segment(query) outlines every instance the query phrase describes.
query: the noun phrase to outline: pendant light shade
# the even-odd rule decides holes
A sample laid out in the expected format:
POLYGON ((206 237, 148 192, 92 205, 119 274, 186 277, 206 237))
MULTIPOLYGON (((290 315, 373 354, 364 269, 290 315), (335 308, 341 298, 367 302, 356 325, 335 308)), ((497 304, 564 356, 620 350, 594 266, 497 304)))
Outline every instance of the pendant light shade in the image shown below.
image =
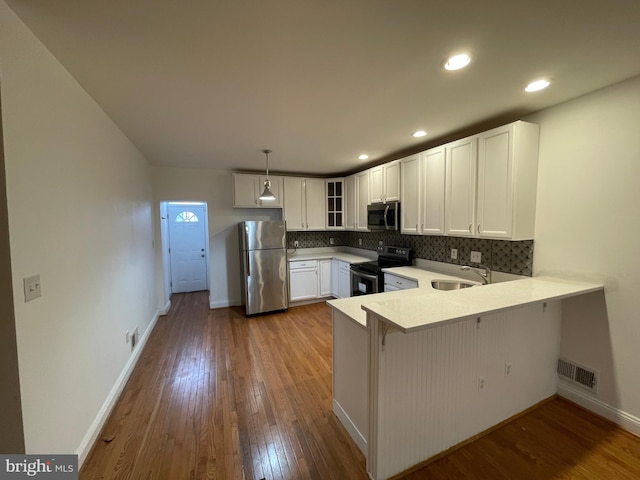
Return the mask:
POLYGON ((271 183, 269 179, 269 170, 268 157, 272 150, 265 149, 261 151, 266 154, 266 179, 264 183, 264 192, 260 195, 259 199, 265 201, 272 201, 276 199, 275 195, 271 192, 271 183))

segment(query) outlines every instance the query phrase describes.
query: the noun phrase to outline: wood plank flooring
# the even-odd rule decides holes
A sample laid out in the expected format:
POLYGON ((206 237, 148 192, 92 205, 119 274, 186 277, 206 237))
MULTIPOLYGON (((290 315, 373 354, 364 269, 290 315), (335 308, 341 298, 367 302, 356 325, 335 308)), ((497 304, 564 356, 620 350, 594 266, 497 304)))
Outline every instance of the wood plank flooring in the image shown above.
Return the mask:
MULTIPOLYGON (((80 479, 256 479, 367 479, 363 456, 331 412, 331 321, 329 308, 324 303, 291 308, 288 312, 246 319, 239 308, 208 310, 208 292, 173 295, 170 314, 160 318, 124 391, 80 473, 80 479)), ((436 479, 526 480, 531 479, 580 479, 591 480, 640 478, 640 440, 605 421, 558 398, 494 432, 403 478, 407 480, 436 479)))

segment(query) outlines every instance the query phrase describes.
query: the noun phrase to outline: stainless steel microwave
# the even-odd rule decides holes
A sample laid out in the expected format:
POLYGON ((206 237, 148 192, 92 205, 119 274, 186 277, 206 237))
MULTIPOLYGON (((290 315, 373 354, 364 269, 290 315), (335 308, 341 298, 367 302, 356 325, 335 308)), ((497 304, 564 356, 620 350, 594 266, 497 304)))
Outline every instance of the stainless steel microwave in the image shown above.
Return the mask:
POLYGON ((390 202, 385 204, 371 204, 367 206, 367 225, 369 229, 373 231, 386 230, 400 230, 400 202, 390 202))

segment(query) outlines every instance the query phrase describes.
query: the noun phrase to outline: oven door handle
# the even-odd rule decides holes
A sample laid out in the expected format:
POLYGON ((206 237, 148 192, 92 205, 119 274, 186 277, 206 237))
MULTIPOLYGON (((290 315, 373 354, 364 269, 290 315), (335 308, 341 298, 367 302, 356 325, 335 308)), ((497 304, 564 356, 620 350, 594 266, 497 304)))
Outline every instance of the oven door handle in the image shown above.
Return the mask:
POLYGON ((351 274, 354 276, 358 276, 363 278, 366 279, 375 281, 379 278, 375 275, 367 274, 368 273, 359 272, 352 270, 351 269, 351 274))

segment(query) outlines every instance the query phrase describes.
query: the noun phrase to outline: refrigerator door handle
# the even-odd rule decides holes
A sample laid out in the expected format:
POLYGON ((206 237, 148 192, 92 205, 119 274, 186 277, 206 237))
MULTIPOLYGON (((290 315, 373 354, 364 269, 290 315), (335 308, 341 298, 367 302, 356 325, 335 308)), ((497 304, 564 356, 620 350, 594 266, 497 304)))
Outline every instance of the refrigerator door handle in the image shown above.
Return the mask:
POLYGON ((246 253, 246 261, 247 277, 249 277, 251 276, 250 265, 250 255, 248 250, 246 253))

